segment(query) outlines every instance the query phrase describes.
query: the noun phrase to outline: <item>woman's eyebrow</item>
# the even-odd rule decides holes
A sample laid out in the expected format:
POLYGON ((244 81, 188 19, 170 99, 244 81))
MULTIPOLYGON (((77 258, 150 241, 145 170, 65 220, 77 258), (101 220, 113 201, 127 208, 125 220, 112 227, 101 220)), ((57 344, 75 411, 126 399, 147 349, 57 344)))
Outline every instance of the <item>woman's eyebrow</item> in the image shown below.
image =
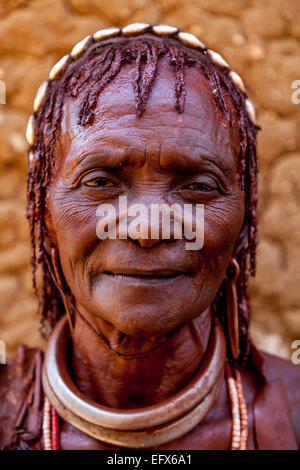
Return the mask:
POLYGON ((117 148, 112 146, 105 145, 97 150, 90 150, 74 157, 70 163, 67 171, 67 175, 70 175, 79 169, 83 164, 93 162, 101 166, 108 168, 119 168, 126 165, 142 165, 145 159, 145 153, 143 149, 134 149, 124 145, 117 148))
POLYGON ((161 166, 167 169, 173 169, 185 171, 187 170, 194 171, 200 171, 205 166, 210 166, 215 168, 226 176, 234 170, 234 158, 229 156, 222 157, 217 153, 208 148, 194 144, 195 145, 189 145, 174 147, 163 147, 161 150, 160 160, 161 166))

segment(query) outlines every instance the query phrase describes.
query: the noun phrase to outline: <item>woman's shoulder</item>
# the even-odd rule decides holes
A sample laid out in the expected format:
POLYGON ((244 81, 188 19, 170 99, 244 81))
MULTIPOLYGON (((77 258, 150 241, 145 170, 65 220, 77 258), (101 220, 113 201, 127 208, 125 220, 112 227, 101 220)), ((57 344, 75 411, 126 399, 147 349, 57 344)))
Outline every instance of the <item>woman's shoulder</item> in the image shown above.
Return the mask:
POLYGON ((28 448, 32 445, 35 445, 41 433, 41 429, 43 394, 41 380, 41 374, 43 359, 43 353, 41 349, 37 348, 31 348, 24 346, 19 346, 16 357, 8 360, 6 364, 0 366, 0 449, 9 448, 28 448))
POLYGON ((300 364, 293 364, 292 361, 288 360, 266 353, 262 352, 262 355, 265 361, 264 366, 265 375, 269 383, 275 383, 275 381, 281 381, 284 387, 290 407, 292 425, 300 448, 300 364))
POLYGON ((265 374, 268 381, 271 382, 277 379, 281 379, 284 385, 288 395, 290 396, 293 401, 293 404, 300 403, 300 364, 293 364, 291 360, 283 359, 274 355, 262 352, 265 362, 264 369, 265 367, 265 374))

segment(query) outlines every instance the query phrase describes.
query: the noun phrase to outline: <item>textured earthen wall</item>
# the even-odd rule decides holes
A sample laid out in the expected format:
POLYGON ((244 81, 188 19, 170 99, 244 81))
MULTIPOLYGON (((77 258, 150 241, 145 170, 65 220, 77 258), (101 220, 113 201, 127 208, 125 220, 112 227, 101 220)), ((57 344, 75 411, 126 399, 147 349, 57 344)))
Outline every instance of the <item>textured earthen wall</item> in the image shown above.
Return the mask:
POLYGON ((0 337, 7 342, 8 353, 12 354, 19 343, 40 344, 36 314, 36 301, 32 293, 29 266, 29 243, 25 209, 26 148, 24 134, 27 120, 32 108, 33 99, 38 86, 47 76, 51 66, 79 40, 101 28, 139 21, 176 25, 199 36, 210 47, 220 52, 236 71, 241 74, 258 111, 258 119, 263 129, 259 138, 260 170, 260 245, 258 253, 258 277, 252 284, 253 334, 258 344, 278 354, 289 356, 291 340, 300 339, 300 137, 299 129, 300 105, 291 103, 292 82, 300 78, 300 0, 221 0, 0 0, 0 80, 5 81, 7 104, 0 104, 0 337))

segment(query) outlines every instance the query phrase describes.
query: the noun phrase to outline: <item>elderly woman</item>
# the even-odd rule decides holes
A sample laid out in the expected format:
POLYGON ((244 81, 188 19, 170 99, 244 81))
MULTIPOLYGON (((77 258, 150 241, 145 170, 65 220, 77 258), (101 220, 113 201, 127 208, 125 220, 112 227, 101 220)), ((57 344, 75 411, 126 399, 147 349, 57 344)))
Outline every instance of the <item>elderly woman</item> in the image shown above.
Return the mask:
MULTIPOLYGON (((219 54, 210 50, 195 37, 174 27, 140 23, 99 31, 80 42, 52 68, 49 78, 39 89, 27 130, 29 146, 28 207, 32 248, 33 281, 40 299, 40 311, 44 335, 55 327, 49 338, 45 359, 40 350, 21 347, 16 359, 0 369, 1 417, 0 447, 7 449, 113 449, 136 448, 163 449, 297 449, 300 442, 300 373, 296 366, 256 350, 249 337, 248 325, 249 313, 248 274, 255 273, 257 181, 256 132, 254 109, 248 98, 242 81, 219 54), (157 234, 137 232, 126 237, 122 236, 119 203, 121 196, 130 204, 141 204, 149 210, 154 204, 204 206, 204 244, 197 250, 186 249, 186 240, 175 236, 175 224, 167 237, 162 229, 162 220, 156 221, 157 234), (116 209, 116 237, 99 237, 97 208, 109 204, 116 209)), ((191 229, 195 227, 195 214, 192 210, 191 229)))

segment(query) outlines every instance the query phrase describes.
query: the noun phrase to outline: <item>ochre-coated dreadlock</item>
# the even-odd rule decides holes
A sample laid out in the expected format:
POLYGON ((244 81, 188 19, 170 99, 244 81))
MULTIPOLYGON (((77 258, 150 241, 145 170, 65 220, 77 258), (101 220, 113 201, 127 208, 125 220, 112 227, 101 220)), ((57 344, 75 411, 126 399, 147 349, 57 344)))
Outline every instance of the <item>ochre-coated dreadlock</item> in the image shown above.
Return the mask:
MULTIPOLYGON (((248 274, 255 274, 255 254, 257 242, 257 220, 256 216, 257 196, 257 171, 256 132, 258 128, 250 121, 245 104, 248 95, 236 87, 230 78, 228 69, 213 63, 207 51, 195 51, 168 37, 154 38, 147 34, 142 36, 127 38, 123 37, 91 45, 81 57, 75 61, 71 61, 62 77, 52 82, 48 88, 46 96, 36 116, 34 143, 31 148, 33 157, 29 164, 28 183, 28 216, 31 234, 33 283, 36 290, 36 268, 40 264, 43 277, 39 294, 40 302, 39 308, 43 330, 48 325, 52 328, 64 312, 62 301, 62 292, 68 300, 70 310, 74 309, 73 297, 65 280, 62 286, 58 285, 53 272, 53 267, 44 243, 47 233, 44 216, 47 196, 51 180, 51 175, 55 168, 55 144, 59 137, 65 97, 80 97, 81 101, 78 123, 83 127, 92 125, 99 96, 106 86, 114 79, 125 64, 135 64, 135 72, 131 78, 135 94, 137 116, 142 116, 144 111, 156 78, 159 60, 164 57, 168 58, 174 71, 174 83, 175 107, 181 114, 184 110, 186 90, 185 85, 185 72, 187 67, 196 67, 206 78, 212 91, 216 106, 225 116, 228 126, 233 126, 232 117, 225 103, 230 99, 237 113, 240 133, 240 152, 238 164, 238 180, 245 199, 245 218, 236 249, 235 256, 240 266, 241 273, 237 282, 240 345, 241 351, 240 359, 246 359, 250 343, 248 332, 249 315, 248 274)), ((213 312, 224 320, 224 287, 222 283, 213 305, 213 312)))

